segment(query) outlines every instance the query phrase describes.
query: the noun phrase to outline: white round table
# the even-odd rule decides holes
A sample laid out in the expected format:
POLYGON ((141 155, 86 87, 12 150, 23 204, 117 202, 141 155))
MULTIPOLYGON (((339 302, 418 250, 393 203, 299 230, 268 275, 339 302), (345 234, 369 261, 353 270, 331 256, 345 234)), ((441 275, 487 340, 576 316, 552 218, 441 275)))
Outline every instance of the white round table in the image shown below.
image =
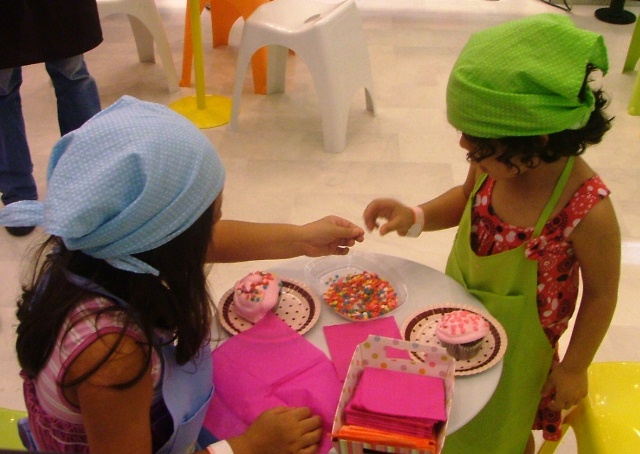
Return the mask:
MULTIPOLYGON (((441 272, 422 264, 395 256, 359 253, 368 259, 393 269, 405 283, 407 292, 407 301, 390 315, 395 318, 397 324, 401 328, 406 320, 422 310, 451 303, 465 304, 477 308, 479 312, 486 313, 484 306, 455 281, 441 272)), ((496 389, 502 370, 502 359, 492 367, 474 375, 456 376, 454 386, 454 396, 447 429, 450 434, 466 424, 484 407, 496 389)), ((262 269, 273 272, 283 279, 289 278, 306 284, 316 294, 318 302, 323 300, 311 281, 308 283, 305 268, 313 259, 305 257, 270 262, 267 268, 263 262, 249 262, 236 269, 249 272, 262 269)), ((340 316, 326 304, 322 303, 321 314, 316 324, 303 336, 330 357, 322 326, 350 323, 350 321, 340 316)), ((214 286, 214 294, 223 295, 243 274, 230 276, 226 279, 216 279, 214 286)), ((331 257, 334 261, 340 257, 331 257)))

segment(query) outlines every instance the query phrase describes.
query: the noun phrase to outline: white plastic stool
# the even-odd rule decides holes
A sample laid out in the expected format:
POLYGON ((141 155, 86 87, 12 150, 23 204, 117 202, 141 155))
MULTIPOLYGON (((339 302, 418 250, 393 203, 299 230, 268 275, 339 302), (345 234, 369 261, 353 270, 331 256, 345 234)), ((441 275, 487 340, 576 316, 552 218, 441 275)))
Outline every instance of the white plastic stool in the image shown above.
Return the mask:
POLYGON ((127 14, 134 37, 140 62, 155 62, 154 41, 159 53, 170 93, 178 91, 178 79, 171 51, 165 30, 154 0, 97 0, 99 15, 101 19, 114 14, 127 14))
POLYGON ((238 57, 231 118, 229 128, 236 131, 244 78, 251 57, 260 47, 269 46, 267 77, 267 93, 284 92, 286 63, 289 48, 305 61, 313 78, 320 104, 325 151, 335 153, 343 151, 346 146, 347 123, 351 99, 357 89, 365 87, 366 108, 374 114, 373 90, 369 55, 360 16, 353 0, 347 0, 340 3, 326 3, 309 0, 274 0, 258 7, 245 22, 238 57))

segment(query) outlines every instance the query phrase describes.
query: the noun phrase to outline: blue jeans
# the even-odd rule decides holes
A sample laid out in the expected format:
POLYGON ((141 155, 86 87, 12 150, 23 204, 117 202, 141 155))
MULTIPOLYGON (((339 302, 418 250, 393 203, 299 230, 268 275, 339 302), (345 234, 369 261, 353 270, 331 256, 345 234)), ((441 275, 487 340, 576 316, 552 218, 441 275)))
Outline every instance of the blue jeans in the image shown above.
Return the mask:
MULTIPOLYGON (((33 166, 27 141, 20 94, 20 87, 22 83, 22 68, 0 69, 0 184, 1 200, 5 205, 22 200, 34 200, 38 198, 36 185, 32 174, 33 166)), ((79 127, 101 109, 97 86, 94 79, 89 74, 82 55, 75 57, 44 63, 53 84, 57 101, 58 122, 61 136, 79 127)))

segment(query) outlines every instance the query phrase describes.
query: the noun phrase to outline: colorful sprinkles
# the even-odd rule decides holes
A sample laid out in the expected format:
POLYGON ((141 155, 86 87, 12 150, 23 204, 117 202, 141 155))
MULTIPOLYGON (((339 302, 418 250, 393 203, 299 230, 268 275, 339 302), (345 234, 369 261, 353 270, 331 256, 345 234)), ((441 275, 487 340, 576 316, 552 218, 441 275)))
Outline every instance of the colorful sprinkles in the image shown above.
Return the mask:
POLYGON ((325 302, 340 314, 355 320, 365 320, 372 319, 390 312, 398 306, 397 294, 390 282, 379 277, 377 273, 365 271, 359 273, 350 273, 343 277, 337 275, 325 282, 329 287, 324 294, 325 302))
MULTIPOLYGON (((239 296, 244 294, 248 301, 257 303, 261 302, 265 292, 274 280, 277 280, 276 276, 274 274, 266 272, 257 271, 251 273, 245 278, 237 283, 235 287, 235 291, 239 296)), ((281 290, 283 283, 278 280, 278 286, 281 290)))

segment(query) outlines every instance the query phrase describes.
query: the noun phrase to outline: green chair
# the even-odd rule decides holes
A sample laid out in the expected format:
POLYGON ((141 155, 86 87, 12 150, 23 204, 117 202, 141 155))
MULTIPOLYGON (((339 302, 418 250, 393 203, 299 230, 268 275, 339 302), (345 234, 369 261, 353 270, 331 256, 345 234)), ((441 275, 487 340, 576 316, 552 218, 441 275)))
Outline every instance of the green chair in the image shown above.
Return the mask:
MULTIPOLYGON (((623 72, 629 71, 633 71, 640 57, 640 19, 636 23, 629 47, 623 70, 623 72)), ((628 108, 629 115, 640 115, 640 71, 639 71, 631 97, 628 108)))
MULTIPOLYGON (((564 435, 569 428, 573 429, 577 444, 577 454, 615 454, 640 453, 640 392, 640 362, 610 362, 606 363, 593 363, 589 368, 589 393, 574 410, 566 416, 562 427, 564 435)), ((553 454, 559 442, 545 441, 537 454, 553 454)))
POLYGON ((22 418, 26 417, 27 413, 23 411, 8 409, 4 408, 0 408, 0 449, 19 450, 26 451, 26 450, 19 436, 18 429, 18 421, 22 418))

